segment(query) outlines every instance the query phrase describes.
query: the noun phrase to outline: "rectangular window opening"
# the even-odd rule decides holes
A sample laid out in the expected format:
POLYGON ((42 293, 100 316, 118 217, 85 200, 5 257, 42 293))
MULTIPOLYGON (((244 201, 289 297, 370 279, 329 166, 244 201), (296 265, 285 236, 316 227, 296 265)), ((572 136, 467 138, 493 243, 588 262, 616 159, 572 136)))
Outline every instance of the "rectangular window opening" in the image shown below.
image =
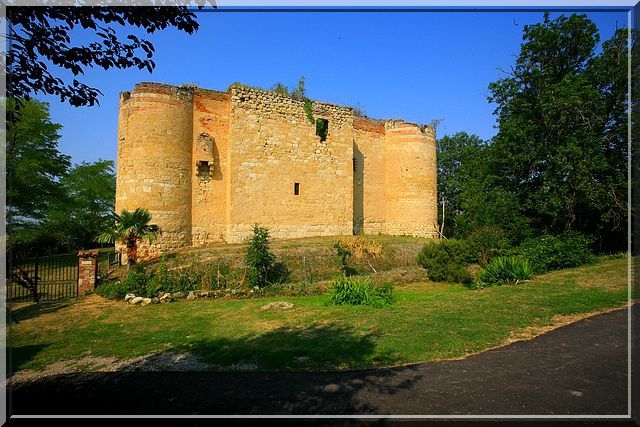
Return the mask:
POLYGON ((353 172, 357 172, 357 162, 356 158, 354 158, 352 159, 353 165, 353 172))
POLYGON ((204 178, 209 178, 211 173, 211 166, 209 162, 210 161, 201 160, 197 162, 197 173, 199 177, 204 178))
POLYGON ((300 184, 296 182, 295 184, 294 182, 294 195, 299 195, 300 184))
POLYGON ((328 133, 328 127, 329 123, 327 119, 322 119, 318 118, 317 120, 316 118, 316 135, 321 137, 320 138, 321 143, 322 142, 326 141, 328 133))

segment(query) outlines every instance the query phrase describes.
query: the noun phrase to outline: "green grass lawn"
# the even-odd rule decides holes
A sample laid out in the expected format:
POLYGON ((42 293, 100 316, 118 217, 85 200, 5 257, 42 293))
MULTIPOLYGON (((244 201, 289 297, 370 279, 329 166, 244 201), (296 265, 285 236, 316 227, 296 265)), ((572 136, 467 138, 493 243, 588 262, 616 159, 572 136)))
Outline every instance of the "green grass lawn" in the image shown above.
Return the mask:
POLYGON ((18 308, 13 311, 20 324, 12 324, 7 341, 12 350, 12 371, 24 369, 41 369, 56 361, 80 358, 84 355, 109 356, 125 359, 161 351, 189 352, 223 370, 235 364, 250 364, 261 370, 326 370, 371 367, 459 357, 503 344, 516 337, 530 337, 572 316, 620 307, 627 302, 627 258, 606 259, 593 265, 542 275, 523 285, 499 287, 473 291, 459 285, 425 282, 418 282, 396 286, 396 304, 386 308, 327 306, 328 296, 276 297, 236 300, 214 300, 184 301, 143 307, 108 301, 95 296, 73 303, 64 303, 18 308), (288 301, 295 304, 294 309, 277 311, 259 309, 270 301, 288 301))

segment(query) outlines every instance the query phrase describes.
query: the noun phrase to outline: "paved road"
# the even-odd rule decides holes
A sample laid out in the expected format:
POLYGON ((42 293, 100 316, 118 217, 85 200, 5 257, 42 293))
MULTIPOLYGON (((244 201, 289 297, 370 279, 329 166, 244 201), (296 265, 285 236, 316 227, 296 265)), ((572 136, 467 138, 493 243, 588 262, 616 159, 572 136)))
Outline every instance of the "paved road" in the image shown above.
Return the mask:
MULTIPOLYGON (((414 414, 419 415, 452 414, 550 415, 557 414, 584 415, 627 414, 627 310, 622 310, 600 315, 563 327, 530 341, 520 342, 461 360, 426 363, 409 367, 337 373, 248 373, 136 372, 67 374, 14 386, 10 403, 14 414, 371 414, 414 414)), ((640 313, 635 306, 634 317, 640 313)))

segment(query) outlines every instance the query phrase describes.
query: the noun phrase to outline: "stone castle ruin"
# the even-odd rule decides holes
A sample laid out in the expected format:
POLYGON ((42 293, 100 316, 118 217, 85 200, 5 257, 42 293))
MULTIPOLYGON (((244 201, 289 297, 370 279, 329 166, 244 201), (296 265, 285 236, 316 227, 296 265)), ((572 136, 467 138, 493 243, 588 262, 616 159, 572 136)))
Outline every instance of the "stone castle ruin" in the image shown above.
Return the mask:
POLYGON ((398 120, 377 120, 356 116, 351 108, 315 101, 311 103, 266 91, 234 85, 226 92, 154 83, 140 83, 130 92, 121 92, 119 116, 116 211, 146 207, 162 230, 162 236, 153 244, 155 248, 168 250, 217 242, 237 243, 250 235, 255 224, 268 227, 273 238, 361 234, 381 234, 435 237, 437 230, 435 129, 398 120))

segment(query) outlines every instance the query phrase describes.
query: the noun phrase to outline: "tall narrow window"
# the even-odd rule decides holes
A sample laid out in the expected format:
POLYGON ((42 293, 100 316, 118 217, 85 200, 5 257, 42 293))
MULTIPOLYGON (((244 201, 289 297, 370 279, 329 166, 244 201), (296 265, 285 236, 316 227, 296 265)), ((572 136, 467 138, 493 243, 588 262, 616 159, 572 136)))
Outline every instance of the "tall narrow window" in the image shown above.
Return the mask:
POLYGON ((326 141, 328 133, 328 128, 329 124, 328 120, 318 118, 320 119, 316 119, 316 135, 321 137, 320 138, 321 142, 322 142, 326 141))
POLYGON ((357 172, 357 162, 356 158, 354 158, 352 159, 353 165, 353 172, 357 172))
POLYGON ((296 182, 295 184, 294 182, 294 195, 299 195, 300 185, 300 184, 296 182))

